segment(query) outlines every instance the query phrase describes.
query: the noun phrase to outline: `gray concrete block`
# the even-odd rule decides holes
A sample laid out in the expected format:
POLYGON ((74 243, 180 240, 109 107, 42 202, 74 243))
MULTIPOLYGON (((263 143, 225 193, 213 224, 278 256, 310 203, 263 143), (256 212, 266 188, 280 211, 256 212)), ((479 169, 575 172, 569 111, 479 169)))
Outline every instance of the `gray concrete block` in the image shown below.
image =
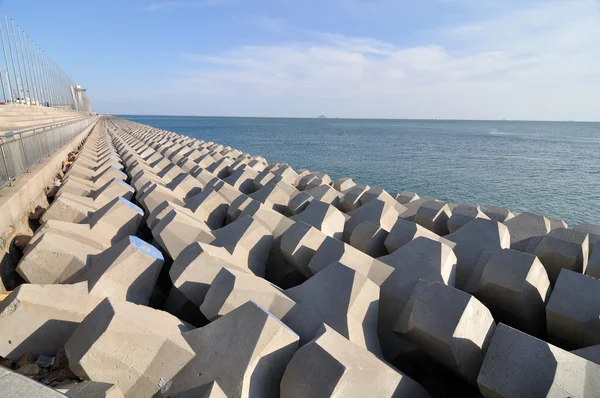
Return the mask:
POLYGON ((600 225, 588 224, 581 224, 573 228, 574 230, 589 234, 590 258, 593 253, 594 249, 600 242, 600 225))
POLYGON ((500 222, 504 222, 509 220, 515 217, 515 214, 506 208, 493 205, 489 205, 484 212, 490 219, 496 221, 500 222))
POLYGON ((377 334, 377 327, 379 292, 379 287, 366 277, 358 272, 339 263, 335 262, 299 286, 285 290, 285 294, 302 307, 302 311, 287 315, 285 322, 302 337, 302 343, 313 338, 323 322, 330 326, 355 344, 368 350, 376 355, 381 356, 381 350, 377 334))
POLYGON ((16 361, 24 354, 29 352, 35 355, 44 354, 52 357, 59 348, 63 346, 85 316, 94 309, 101 299, 87 295, 87 284, 65 285, 45 285, 23 284, 10 293, 0 304, 0 356, 16 361))
POLYGON ((527 245, 530 239, 545 235, 550 232, 550 220, 546 217, 540 216, 530 213, 522 213, 504 222, 504 224, 509 229, 511 240, 511 249, 523 251, 527 245))
POLYGON ((291 199, 300 193, 295 187, 285 182, 281 181, 277 183, 269 183, 264 186, 255 192, 249 195, 249 197, 262 203, 268 205, 276 211, 284 215, 291 215, 293 214, 288 212, 288 205, 291 199))
POLYGON ((253 301, 257 304, 276 317, 281 320, 297 304, 282 292, 284 291, 262 278, 237 269, 222 267, 213 280, 200 307, 200 309, 209 321, 213 321, 223 316, 240 307, 249 301, 253 301))
POLYGON ((197 241, 207 243, 211 243, 217 238, 206 224, 199 221, 184 212, 173 209, 156 225, 152 231, 153 237, 160 245, 173 259, 177 259, 180 253, 190 244, 197 241))
POLYGON ((117 386, 108 383, 89 381, 84 381, 82 382, 59 387, 68 397, 73 398, 125 398, 117 386))
POLYGON ((474 219, 477 218, 489 219, 489 217, 483 213, 480 207, 475 205, 469 204, 459 204, 456 208, 452 210, 452 216, 448 220, 448 229, 449 233, 455 232, 463 226, 474 219))
POLYGON ((132 302, 137 304, 148 305, 153 290, 163 265, 164 260, 161 252, 151 245, 134 236, 129 236, 102 252, 90 258, 84 272, 78 277, 78 281, 87 281, 89 294, 98 297, 132 302))
POLYGON ((348 177, 343 177, 333 181, 332 185, 334 189, 341 193, 349 189, 355 185, 356 185, 352 179, 348 177))
POLYGON ((600 366, 586 360, 536 338, 500 323, 496 329, 477 380, 479 389, 484 397, 497 398, 578 397, 600 397, 600 366))
POLYGON ((353 211, 346 213, 351 218, 345 223, 343 235, 343 240, 348 243, 354 229, 360 224, 365 221, 367 221, 380 226, 386 231, 390 231, 398 219, 398 213, 394 206, 378 199, 375 199, 370 201, 366 204, 353 211))
POLYGON ((5 368, 0 367, 0 393, 2 397, 9 398, 31 397, 40 398, 65 398, 66 396, 57 391, 27 377, 23 376, 5 368))
POLYGON ((392 272, 393 268, 353 247, 352 246, 334 238, 326 237, 313 254, 308 264, 308 268, 312 274, 317 274, 334 262, 338 262, 354 270, 370 279, 378 286, 382 284, 392 272))
POLYGON ((315 339, 298 350, 288 365, 281 382, 281 398, 328 397, 397 397, 424 398, 429 396, 422 387, 407 376, 397 371, 366 350, 352 343, 326 324, 324 324, 319 331, 315 339))
POLYGON ((454 243, 434 233, 422 226, 411 221, 399 218, 392 228, 384 242, 385 246, 389 253, 392 253, 413 240, 422 237, 428 238, 428 239, 440 241, 454 248, 454 243))
POLYGON ((258 176, 258 172, 250 168, 241 168, 222 180, 226 182, 246 195, 250 194, 255 191, 254 183, 254 179, 258 176))
POLYGON ((288 214, 295 215, 300 213, 305 210, 308 205, 313 199, 312 195, 307 192, 300 192, 292 197, 289 202, 287 208, 288 214))
POLYGON ((587 347, 577 350, 571 351, 571 353, 587 360, 596 364, 600 365, 600 345, 595 345, 593 346, 587 347))
POLYGON ((350 212, 357 209, 360 205, 360 199, 364 193, 366 193, 370 187, 363 185, 355 185, 343 192, 344 194, 340 200, 339 205, 340 210, 346 213, 350 212))
POLYGON ((196 355, 181 334, 189 328, 173 316, 167 313, 131 303, 105 299, 79 325, 65 345, 65 349, 70 369, 82 379, 114 384, 119 388, 125 397, 152 397, 167 386, 166 382, 175 376, 196 355))
POLYGON ((546 271, 540 261, 533 255, 508 249, 504 249, 493 253, 484 268, 477 288, 474 294, 492 313, 496 321, 504 323, 533 335, 540 336, 545 335, 546 325, 545 308, 551 293, 550 283, 546 271))
POLYGON ((594 250, 594 251, 589 260, 588 265, 584 274, 598 279, 600 279, 600 250, 594 250))
POLYGON ((413 192, 407 191, 403 191, 403 192, 392 194, 392 197, 396 200, 401 204, 407 204, 417 200, 418 199, 420 199, 419 195, 413 192))
POLYGON ((414 222, 441 236, 447 235, 449 232, 447 223, 452 214, 447 204, 441 201, 427 201, 420 206, 417 211, 415 217, 414 222))
POLYGON ((319 185, 319 186, 306 189, 305 192, 309 193, 313 198, 319 201, 324 202, 337 207, 339 204, 340 198, 344 195, 335 189, 328 185, 319 185))
POLYGON ((560 273, 546 308, 547 329, 549 341, 567 349, 577 349, 593 345, 600 344, 600 280, 564 269, 560 273))
POLYGON ((468 294, 441 283, 435 282, 427 284, 418 285, 413 291, 400 319, 397 324, 395 330, 404 335, 437 361, 469 382, 474 384, 496 326, 493 317, 487 308, 475 298, 468 294))
POLYGON ((561 270, 566 269, 581 273, 585 273, 588 264, 589 252, 589 244, 588 235, 582 232, 564 228, 558 228, 551 231, 541 239, 534 252, 546 269, 551 283, 555 282, 561 270))
POLYGON ((456 268, 456 257, 450 247, 440 242, 421 237, 407 244, 390 255, 382 257, 379 260, 393 268, 393 271, 381 286, 378 327, 379 338, 385 357, 389 360, 394 360, 400 353, 405 345, 405 338, 394 331, 396 325, 401 316, 413 290, 418 282, 440 282, 454 287, 456 268))
POLYGON ((357 226, 352 233, 350 240, 350 245, 370 256, 375 258, 387 255, 388 253, 384 243, 388 236, 388 232, 379 226, 366 221, 357 226))
POLYGON ((454 251, 458 259, 456 279, 456 287, 464 290, 475 269, 478 260, 482 252, 486 251, 493 252, 508 248, 510 243, 510 235, 507 227, 499 222, 480 218, 476 218, 464 226, 456 232, 445 237, 446 239, 455 243, 454 251))
POLYGON ((316 228, 328 236, 330 236, 341 240, 346 220, 343 213, 341 212, 335 207, 327 203, 317 200, 313 200, 308 205, 304 211, 290 218, 296 222, 303 222, 316 228))
POLYGON ((315 228, 303 222, 297 222, 287 230, 282 236, 280 244, 280 249, 286 261, 304 276, 310 278, 314 272, 309 269, 309 265, 314 255, 326 239, 327 235, 315 228))
POLYGON ((180 372, 166 384, 170 387, 163 393, 173 398, 193 396, 203 396, 211 386, 211 381, 216 381, 227 397, 235 398, 248 397, 279 397, 279 385, 285 369, 298 347, 298 336, 276 318, 253 302, 249 302, 244 305, 204 327, 192 330, 182 335, 197 354, 180 372))

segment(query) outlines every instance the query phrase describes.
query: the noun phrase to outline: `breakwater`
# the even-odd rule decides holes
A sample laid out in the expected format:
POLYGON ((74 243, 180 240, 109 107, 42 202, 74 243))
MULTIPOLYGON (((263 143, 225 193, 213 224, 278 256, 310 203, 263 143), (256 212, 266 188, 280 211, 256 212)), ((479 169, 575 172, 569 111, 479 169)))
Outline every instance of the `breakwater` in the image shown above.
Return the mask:
MULTIPOLYGON (((600 270, 600 226, 579 225, 571 229, 561 220, 492 206, 484 210, 472 204, 453 205, 411 192, 391 192, 316 171, 300 170, 239 150, 112 117, 103 117, 93 128, 40 220, 41 224, 25 248, 15 271, 26 281, 0 301, 0 353, 6 366, 72 396, 87 388, 132 397, 226 396, 231 397, 366 397, 484 396, 488 397, 597 396, 600 386, 599 346, 600 270)), ((44 388, 9 372, 1 378, 25 390, 44 388)))

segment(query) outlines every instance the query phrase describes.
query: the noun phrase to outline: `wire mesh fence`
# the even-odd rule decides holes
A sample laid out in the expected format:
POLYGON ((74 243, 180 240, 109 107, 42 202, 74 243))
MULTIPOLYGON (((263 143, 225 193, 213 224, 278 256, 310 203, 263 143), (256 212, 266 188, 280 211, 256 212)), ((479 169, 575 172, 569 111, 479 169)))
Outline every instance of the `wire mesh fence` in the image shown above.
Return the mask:
POLYGON ((76 120, 21 130, 5 134, 0 137, 0 188, 10 185, 21 175, 29 170, 31 167, 63 145, 71 140, 85 129, 97 121, 99 117, 95 116, 76 120))

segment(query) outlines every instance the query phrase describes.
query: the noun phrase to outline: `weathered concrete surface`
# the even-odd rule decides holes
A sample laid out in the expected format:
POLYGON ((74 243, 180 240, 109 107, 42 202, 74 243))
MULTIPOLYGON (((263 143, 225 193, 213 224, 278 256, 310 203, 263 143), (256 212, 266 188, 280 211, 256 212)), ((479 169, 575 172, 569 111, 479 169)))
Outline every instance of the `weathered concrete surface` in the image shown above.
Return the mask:
POLYGON ((505 221, 504 224, 509 230, 511 239, 510 248, 521 251, 525 251, 530 241, 539 237, 544 236, 549 233, 551 229, 550 224, 550 220, 546 217, 541 216, 530 213, 522 213, 511 219, 505 221))
POLYGON ((593 345, 600 344, 600 280, 564 269, 560 273, 546 307, 547 329, 549 341, 567 349, 577 349, 593 345))
POLYGON ((332 205, 318 200, 313 200, 308 205, 301 213, 291 217, 292 220, 297 222, 300 221, 312 226, 316 228, 328 236, 341 240, 346 220, 345 215, 332 205))
POLYGON ((10 370, 0 366, 0 393, 3 397, 10 398, 26 397, 47 398, 65 398, 66 396, 55 390, 33 380, 29 378, 16 373, 10 370))
POLYGON ((60 386, 59 390, 69 397, 72 398, 123 398, 124 396, 117 386, 109 383, 86 381, 83 382, 60 386))
POLYGON ((285 260, 304 276, 309 278, 313 275, 313 271, 309 267, 310 262, 317 251, 328 237, 317 229, 303 222, 297 222, 283 234, 280 245, 281 251, 285 260))
POLYGON ((490 219, 496 221, 500 222, 504 222, 509 220, 515 217, 515 214, 506 208, 493 205, 489 205, 484 212, 490 219))
POLYGON ((165 249, 173 259, 177 259, 180 254, 186 247, 194 242, 198 241, 211 244, 215 239, 213 233, 207 225, 190 216, 184 212, 173 209, 158 223, 152 231, 153 236, 163 249, 165 249))
POLYGON ((80 324, 66 343, 65 347, 70 369, 82 379, 114 384, 119 388, 125 397, 151 397, 166 386, 166 382, 172 378, 196 355, 181 334, 189 328, 176 318, 168 313, 131 303, 105 299, 80 324))
POLYGON ((411 221, 399 218, 392 228, 384 242, 385 246, 389 253, 392 253, 413 240, 422 237, 442 242, 454 248, 454 243, 434 233, 422 226, 411 221))
POLYGON ((594 250, 594 251, 589 260, 588 265, 585 272, 586 275, 599 279, 600 279, 600 250, 594 250))
POLYGON ((394 205, 388 203, 377 199, 373 199, 364 205, 353 211, 348 212, 347 215, 351 217, 345 224, 343 234, 343 240, 348 243, 355 228, 364 221, 372 222, 370 223, 381 226, 385 231, 390 231, 398 219, 398 213, 394 205))
POLYGON ((589 236, 589 244, 590 246, 589 251, 590 257, 593 253, 594 249, 600 242, 600 225, 588 224, 581 224, 573 228, 573 229, 580 232, 587 233, 589 236))
POLYGON ((233 398, 250 397, 279 397, 279 385, 285 369, 298 347, 298 336, 280 321, 253 302, 249 302, 204 327, 185 332, 183 336, 196 354, 182 370, 166 384, 170 387, 164 392, 172 398, 199 396, 207 391, 212 381, 216 381, 227 397, 233 398))
POLYGON ((353 344, 326 324, 323 324, 315 339, 298 350, 288 365, 281 381, 281 398, 328 397, 389 397, 424 398, 429 396, 421 386, 405 375, 395 370, 366 350, 353 344))
POLYGON ((497 398, 576 397, 600 397, 600 366, 586 360, 536 338, 501 324, 497 327, 493 336, 480 372, 477 381, 480 391, 484 397, 497 398))

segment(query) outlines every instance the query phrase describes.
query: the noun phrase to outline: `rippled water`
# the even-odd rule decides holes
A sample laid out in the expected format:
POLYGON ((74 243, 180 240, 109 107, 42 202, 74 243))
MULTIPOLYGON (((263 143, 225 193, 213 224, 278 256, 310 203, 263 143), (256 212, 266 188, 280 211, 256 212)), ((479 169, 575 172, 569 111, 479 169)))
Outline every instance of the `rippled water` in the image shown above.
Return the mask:
POLYGON ((265 156, 268 161, 286 162, 294 167, 326 172, 333 178, 351 176, 355 181, 383 187, 389 191, 408 190, 450 202, 469 202, 484 206, 496 204, 518 211, 527 211, 563 219, 573 226, 579 223, 600 223, 600 123, 483 121, 431 121, 385 120, 234 118, 139 116, 122 116, 128 119, 185 135, 234 147, 252 154, 265 156))

